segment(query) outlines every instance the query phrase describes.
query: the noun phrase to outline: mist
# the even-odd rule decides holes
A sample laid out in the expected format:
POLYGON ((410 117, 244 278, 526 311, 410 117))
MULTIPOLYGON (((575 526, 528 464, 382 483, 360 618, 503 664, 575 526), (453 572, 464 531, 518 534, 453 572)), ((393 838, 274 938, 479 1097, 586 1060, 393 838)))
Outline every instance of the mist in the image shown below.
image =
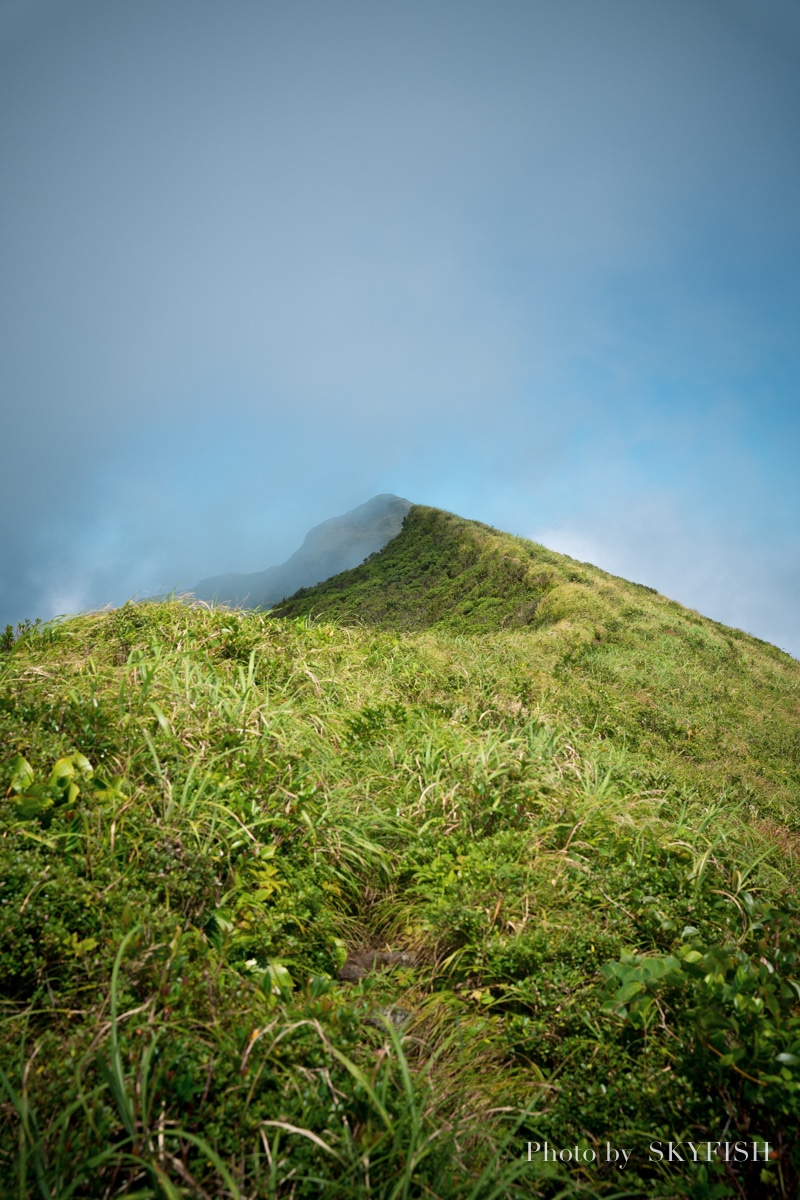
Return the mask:
POLYGON ((448 509, 540 541, 644 584, 800 655, 798 450, 800 273, 800 8, 777 0, 631 0, 381 5, 362 3, 110 3, 65 1, 0 5, 0 350, 3 435, 0 439, 0 624, 117 603, 227 572, 255 572, 288 559, 310 527, 384 492, 448 509))

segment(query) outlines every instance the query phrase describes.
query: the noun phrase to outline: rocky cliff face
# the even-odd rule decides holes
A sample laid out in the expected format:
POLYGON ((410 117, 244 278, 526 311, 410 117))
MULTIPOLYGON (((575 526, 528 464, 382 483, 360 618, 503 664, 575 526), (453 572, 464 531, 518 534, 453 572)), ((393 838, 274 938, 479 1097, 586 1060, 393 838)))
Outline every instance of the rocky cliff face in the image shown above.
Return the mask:
POLYGON ((380 550, 399 533, 411 505, 409 501, 390 494, 382 494, 347 513, 330 519, 315 527, 308 533, 301 547, 284 563, 260 572, 222 575, 204 579, 192 590, 197 599, 246 608, 267 608, 301 588, 311 586, 358 565, 371 554, 380 550))

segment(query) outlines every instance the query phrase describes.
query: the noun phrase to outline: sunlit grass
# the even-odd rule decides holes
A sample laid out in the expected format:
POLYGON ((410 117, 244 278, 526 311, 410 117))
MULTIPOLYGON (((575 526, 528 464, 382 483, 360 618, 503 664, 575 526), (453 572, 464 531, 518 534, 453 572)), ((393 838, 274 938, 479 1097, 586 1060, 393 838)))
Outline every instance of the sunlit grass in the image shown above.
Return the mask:
POLYGON ((447 610, 447 575, 413 576, 408 538, 353 574, 356 586, 309 597, 312 613, 336 596, 338 620, 272 617, 170 603, 132 605, 28 632, 0 655, 0 733, 8 751, 2 786, 10 786, 15 755, 29 762, 43 805, 54 763, 79 751, 94 767, 68 805, 62 786, 49 819, 22 819, 24 789, 6 799, 0 826, 3 1007, 0 1177, 10 1195, 479 1197, 619 1193, 612 1168, 547 1169, 526 1160, 526 1140, 586 1146, 739 1134, 770 1139, 780 1153, 761 1177, 727 1174, 724 1165, 667 1176, 640 1158, 625 1177, 631 1195, 787 1194, 797 1174, 799 1023, 792 893, 800 868, 798 817, 800 665, 778 651, 702 619, 653 593, 493 531, 424 518, 436 564, 464 560, 447 610), (406 950, 408 960, 347 984, 337 974, 349 952, 406 950), (377 579, 395 615, 375 597, 347 624, 377 579), (406 575, 414 593, 399 621, 406 575))

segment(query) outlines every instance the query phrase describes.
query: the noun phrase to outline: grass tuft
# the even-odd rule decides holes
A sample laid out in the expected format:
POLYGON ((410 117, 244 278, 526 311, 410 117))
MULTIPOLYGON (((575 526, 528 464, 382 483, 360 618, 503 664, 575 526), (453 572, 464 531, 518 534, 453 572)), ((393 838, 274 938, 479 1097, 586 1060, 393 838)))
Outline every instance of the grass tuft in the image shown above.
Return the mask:
POLYGON ((398 538, 369 562, 265 615, 154 602, 23 629, 0 645, 0 739, 5 747, 0 809, 0 1194, 18 1197, 347 1197, 488 1200, 519 1196, 790 1196, 800 1173, 800 1002, 797 911, 800 664, 771 647, 690 613, 655 593, 486 527, 417 507, 398 538), (680 1170, 648 1157, 649 1142, 742 1140, 772 1148, 766 1163, 687 1162, 680 1170), (528 1159, 527 1143, 581 1149, 580 1164, 528 1159), (624 1178, 605 1157, 606 1143, 633 1150, 624 1178))

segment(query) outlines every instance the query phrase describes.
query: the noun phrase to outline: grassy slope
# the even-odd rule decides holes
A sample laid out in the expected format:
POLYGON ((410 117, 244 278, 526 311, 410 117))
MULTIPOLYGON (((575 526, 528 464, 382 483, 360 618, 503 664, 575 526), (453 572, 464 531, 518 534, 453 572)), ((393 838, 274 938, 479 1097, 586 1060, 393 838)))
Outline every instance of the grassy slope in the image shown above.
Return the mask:
POLYGON ((272 615, 313 618, 399 630, 435 629, 448 671, 459 671, 458 660, 475 655, 455 634, 470 635, 479 657, 504 665, 520 704, 548 705, 571 724, 592 728, 596 746, 621 743, 644 758, 668 762, 671 773, 688 782, 724 790, 729 799, 754 804, 762 816, 796 828, 800 779, 800 663, 771 645, 703 617, 641 585, 634 584, 530 542, 437 510, 414 506, 399 537, 364 565, 293 597, 274 609, 272 615))
POLYGON ((523 541, 430 509, 413 508, 402 534, 371 562, 285 604, 285 619, 164 604, 131 606, 27 633, 0 658, 0 741, 9 746, 2 787, 12 782, 11 755, 22 754, 45 783, 57 758, 78 750, 95 766, 78 795, 37 821, 11 796, 0 816, 0 976, 6 981, 0 1042, 6 1098, 0 1113, 0 1182, 26 1178, 14 1195, 110 1195, 127 1187, 142 1195, 282 1195, 459 1196, 492 1194, 549 1195, 586 1182, 609 1197, 619 1188, 613 1167, 551 1168, 525 1161, 524 1141, 635 1148, 626 1195, 788 1195, 797 1174, 799 1021, 792 888, 797 884, 800 664, 768 645, 707 620, 651 592, 523 541), (649 1140, 768 1136, 781 1156, 766 1169, 648 1163, 649 1140), (346 952, 370 948, 414 950, 418 965, 375 972, 350 985, 335 980, 346 952), (390 1004, 410 1014, 400 1037, 380 1022, 390 1004), (514 1111, 532 1109, 508 1146, 502 1144, 514 1111))

